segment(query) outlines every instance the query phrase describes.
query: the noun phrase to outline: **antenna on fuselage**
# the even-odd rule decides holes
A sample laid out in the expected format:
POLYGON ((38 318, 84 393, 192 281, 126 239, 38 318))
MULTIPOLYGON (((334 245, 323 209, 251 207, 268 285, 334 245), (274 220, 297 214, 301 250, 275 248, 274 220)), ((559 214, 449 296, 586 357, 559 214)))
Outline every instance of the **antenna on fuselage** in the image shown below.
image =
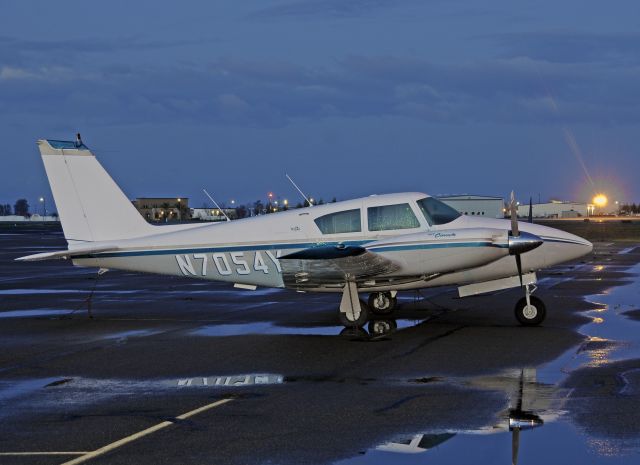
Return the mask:
POLYGON ((218 210, 220 210, 226 219, 226 221, 231 221, 222 208, 221 209, 217 203, 207 191, 204 188, 202 189, 205 194, 213 203, 218 210))
POLYGON ((287 178, 295 188, 305 200, 310 207, 314 205, 313 204, 306 196, 301 189, 300 189, 289 175, 285 173, 285 175, 287 178))

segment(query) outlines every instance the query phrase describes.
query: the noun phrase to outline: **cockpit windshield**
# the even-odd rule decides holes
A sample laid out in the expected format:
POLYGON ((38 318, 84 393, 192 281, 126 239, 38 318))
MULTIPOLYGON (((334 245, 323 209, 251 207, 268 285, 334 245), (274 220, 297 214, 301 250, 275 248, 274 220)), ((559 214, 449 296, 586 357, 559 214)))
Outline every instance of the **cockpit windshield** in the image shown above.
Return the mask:
POLYGON ((456 210, 433 197, 428 197, 417 201, 418 205, 430 226, 447 224, 462 215, 456 210))

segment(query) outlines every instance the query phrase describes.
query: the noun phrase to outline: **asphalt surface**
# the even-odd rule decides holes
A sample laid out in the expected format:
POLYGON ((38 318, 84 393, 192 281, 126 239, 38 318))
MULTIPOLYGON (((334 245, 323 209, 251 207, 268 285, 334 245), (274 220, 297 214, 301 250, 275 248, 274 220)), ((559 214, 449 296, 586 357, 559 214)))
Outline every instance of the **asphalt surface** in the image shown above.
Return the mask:
MULTIPOLYGON (((97 279, 96 270, 75 268, 67 262, 14 263, 14 257, 65 247, 62 235, 55 229, 0 229, 0 464, 59 464, 76 459, 98 464, 309 463, 478 463, 474 449, 482 450, 484 463, 511 463, 512 437, 508 427, 509 413, 521 409, 544 419, 544 425, 522 432, 518 463, 565 463, 578 456, 583 463, 629 463, 639 459, 640 417, 640 360, 619 347, 625 341, 591 336, 599 330, 593 312, 602 310, 604 305, 587 302, 584 297, 614 290, 639 280, 629 269, 640 262, 640 249, 633 244, 599 243, 588 257, 544 272, 536 295, 547 303, 547 319, 541 327, 520 328, 512 312, 520 290, 459 300, 453 288, 402 294, 397 331, 381 337, 342 335, 336 321, 339 296, 264 289, 253 292, 207 282, 110 271, 97 279), (397 453, 415 436, 432 441, 422 454, 397 453), (89 319, 87 298, 92 293, 91 314, 89 319)), ((624 324, 637 327, 632 308, 625 308, 624 324)))

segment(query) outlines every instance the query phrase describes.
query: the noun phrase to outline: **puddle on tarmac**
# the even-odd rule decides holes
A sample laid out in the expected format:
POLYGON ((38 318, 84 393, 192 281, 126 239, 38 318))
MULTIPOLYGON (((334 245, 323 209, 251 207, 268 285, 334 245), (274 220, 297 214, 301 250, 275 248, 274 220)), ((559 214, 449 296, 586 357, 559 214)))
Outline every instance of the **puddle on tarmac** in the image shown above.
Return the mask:
POLYGON ((11 400, 15 398, 30 394, 58 380, 58 378, 43 378, 39 379, 31 379, 15 381, 0 381, 0 405, 4 402, 11 400))
POLYGON ((58 411, 100 403, 120 397, 164 395, 170 390, 194 388, 198 389, 241 388, 247 386, 284 384, 284 376, 280 374, 254 373, 246 374, 182 378, 145 380, 125 379, 101 379, 61 377, 21 379, 0 381, 0 419, 14 414, 23 415, 27 412, 58 411))
POLYGON ((633 280, 625 284, 607 289, 601 294, 584 297, 589 302, 600 304, 602 308, 591 310, 583 313, 593 319, 578 331, 588 336, 587 340, 577 352, 573 348, 560 357, 538 369, 539 377, 546 382, 558 382, 568 373, 582 366, 598 366, 615 361, 627 359, 640 358, 640 323, 632 320, 625 313, 631 310, 640 308, 640 265, 636 265, 626 271, 634 275, 633 280))
POLYGON ((590 337, 577 354, 575 347, 555 360, 536 369, 523 370, 524 381, 519 388, 508 385, 513 376, 481 377, 468 380, 448 380, 454 383, 485 389, 502 389, 509 399, 509 409, 497 415, 497 422, 475 430, 456 429, 434 430, 425 429, 423 433, 396 437, 348 459, 336 462, 341 465, 372 464, 412 464, 435 463, 441 464, 512 463, 526 464, 555 463, 606 464, 629 463, 629 454, 637 454, 639 449, 626 447, 615 439, 596 438, 583 433, 567 421, 562 421, 564 400, 570 395, 570 390, 558 388, 559 382, 572 371, 583 366, 597 366, 615 361, 640 357, 640 323, 631 320, 623 313, 640 308, 640 264, 627 271, 637 276, 629 283, 611 288, 602 294, 585 297, 588 301, 601 304, 603 308, 585 312, 593 320, 579 330, 590 337))
POLYGON ((30 310, 0 311, 0 319, 5 318, 25 318, 32 317, 53 316, 66 314, 70 312, 70 310, 50 309, 34 309, 30 310))
POLYGON ((123 341, 129 338, 140 337, 144 337, 154 335, 160 333, 160 331, 148 330, 128 330, 130 331, 125 331, 114 333, 109 334, 100 337, 100 339, 107 340, 115 339, 121 341, 123 341))
MULTIPOLYGON (((65 289, 0 289, 0 295, 21 295, 44 294, 62 294, 77 293, 88 294, 89 290, 65 289)), ((140 292, 136 290, 102 290, 96 289, 94 293, 100 294, 104 293, 109 294, 130 294, 140 292)))
POLYGON ((602 339, 620 343, 612 345, 611 350, 601 358, 592 362, 600 364, 623 359, 640 358, 640 326, 634 321, 626 316, 625 312, 640 308, 640 265, 636 265, 627 271, 635 275, 633 281, 623 285, 606 290, 604 293, 587 297, 588 301, 605 306, 586 313, 593 318, 593 323, 582 329, 593 338, 602 339))
POLYGON ((631 463, 620 456, 616 446, 606 441, 590 439, 580 434, 572 425, 562 422, 557 422, 527 431, 523 430, 518 434, 513 431, 495 430, 486 430, 458 432, 453 430, 401 437, 372 449, 365 451, 354 457, 335 463, 340 465, 377 464, 411 465, 436 464, 500 464, 517 463, 521 465, 532 464, 577 463, 584 465, 597 464, 612 464, 631 463), (514 438, 517 434, 517 447, 514 447, 514 438))
MULTIPOLYGON (((254 322, 243 324, 227 324, 209 325, 203 326, 189 333, 198 336, 213 336, 218 337, 248 335, 312 335, 335 336, 340 335, 346 329, 342 326, 301 326, 297 327, 289 326, 279 326, 269 322, 254 322)), ((390 333, 422 323, 423 320, 406 320, 400 319, 395 321, 397 328, 393 329, 390 333)))

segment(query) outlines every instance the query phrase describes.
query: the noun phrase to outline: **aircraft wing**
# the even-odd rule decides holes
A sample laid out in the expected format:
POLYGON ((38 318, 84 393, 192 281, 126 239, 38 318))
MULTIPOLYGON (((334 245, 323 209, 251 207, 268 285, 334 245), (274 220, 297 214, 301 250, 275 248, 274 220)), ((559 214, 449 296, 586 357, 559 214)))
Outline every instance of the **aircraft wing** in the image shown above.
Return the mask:
POLYGON ((19 261, 38 261, 54 259, 68 259, 80 255, 85 255, 102 252, 113 251, 118 249, 118 247, 113 245, 100 245, 102 246, 79 247, 68 250, 54 251, 35 254, 17 258, 14 260, 19 261))
POLYGON ((282 269, 284 283, 286 287, 311 287, 334 283, 344 283, 347 276, 352 280, 361 281, 396 271, 400 267, 392 261, 376 253, 359 246, 322 246, 303 250, 279 258, 282 269))

